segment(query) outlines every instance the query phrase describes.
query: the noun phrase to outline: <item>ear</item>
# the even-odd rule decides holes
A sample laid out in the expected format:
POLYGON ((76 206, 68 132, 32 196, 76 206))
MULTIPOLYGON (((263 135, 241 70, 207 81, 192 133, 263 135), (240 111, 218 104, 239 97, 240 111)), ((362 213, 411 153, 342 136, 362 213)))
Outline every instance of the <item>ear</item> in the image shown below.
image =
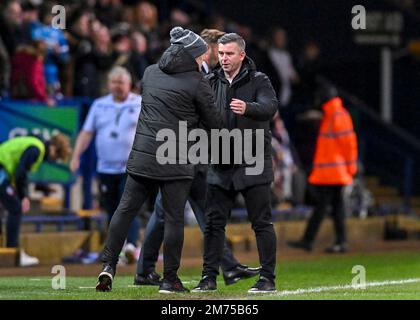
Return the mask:
POLYGON ((246 56, 246 52, 245 51, 241 51, 240 56, 240 61, 243 61, 244 60, 246 56))

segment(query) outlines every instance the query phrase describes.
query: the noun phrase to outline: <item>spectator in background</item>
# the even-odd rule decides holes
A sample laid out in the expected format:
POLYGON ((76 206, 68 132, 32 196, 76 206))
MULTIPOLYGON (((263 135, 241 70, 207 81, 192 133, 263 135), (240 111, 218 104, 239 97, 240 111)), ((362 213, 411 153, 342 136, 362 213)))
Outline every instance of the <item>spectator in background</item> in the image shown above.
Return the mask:
POLYGON ((67 90, 69 92, 76 96, 87 97, 99 97, 97 80, 96 65, 92 54, 93 48, 93 44, 91 39, 92 31, 91 25, 94 20, 93 12, 79 7, 72 15, 69 20, 69 29, 67 35, 68 40, 69 38, 71 60, 68 74, 69 86, 67 90))
POLYGON ((22 8, 23 12, 22 17, 23 15, 23 29, 26 39, 31 40, 32 38, 32 30, 35 26, 39 24, 39 17, 42 4, 39 2, 28 0, 23 2, 22 8))
POLYGON ((259 67, 264 65, 264 62, 266 54, 264 50, 262 50, 259 41, 256 39, 258 39, 253 31, 251 27, 244 25, 237 25, 236 30, 237 28, 237 33, 243 37, 246 42, 247 46, 247 55, 252 58, 257 67, 258 69, 259 67))
MULTIPOLYGON (((102 258, 103 268, 98 278, 96 291, 111 291, 119 256, 129 225, 145 201, 157 190, 161 190, 164 213, 164 240, 163 244, 164 266, 164 277, 159 289, 159 293, 181 293, 189 291, 183 285, 178 275, 184 238, 184 210, 195 173, 195 166, 190 163, 183 164, 182 156, 175 155, 173 164, 162 164, 159 150, 163 146, 162 140, 157 138, 164 128, 178 130, 180 120, 188 122, 188 131, 197 128, 200 122, 205 129, 220 128, 223 122, 215 108, 211 88, 200 72, 202 60, 207 51, 207 45, 203 39, 191 31, 177 26, 170 31, 171 44, 162 56, 159 62, 148 67, 143 78, 142 99, 142 112, 138 122, 136 136, 127 166, 128 178, 121 201, 112 219, 102 258)), ((182 141, 182 137, 175 133, 175 140, 182 141)))
POLYGON ((124 6, 122 7, 121 16, 121 22, 127 23, 132 26, 134 26, 135 22, 135 16, 134 11, 132 6, 124 6))
POLYGON ((18 46, 23 44, 24 42, 28 40, 28 36, 25 32, 23 25, 23 12, 22 7, 19 1, 10 1, 0 8, 2 11, 0 15, 0 36, 8 53, 9 57, 13 56, 18 46))
MULTIPOLYGON (((0 202, 8 212, 6 227, 7 233, 6 238, 6 247, 19 248, 19 233, 22 215, 30 210, 30 202, 28 192, 28 181, 27 177, 29 172, 36 172, 43 161, 49 161, 54 162, 59 160, 66 161, 71 152, 70 143, 68 137, 60 134, 51 137, 49 142, 44 142, 35 137, 17 137, 0 144, 0 202)), ((30 256, 21 248, 20 253, 19 266, 31 266, 39 264, 38 258, 30 256)))
POLYGON ((110 28, 117 23, 121 22, 122 13, 122 9, 121 0, 97 0, 95 4, 95 14, 98 20, 104 25, 108 28, 110 28))
POLYGON ((132 42, 130 36, 130 26, 124 23, 125 24, 120 24, 115 26, 111 31, 111 36, 113 48, 113 66, 122 66, 128 70, 129 70, 133 79, 133 75, 132 66, 130 62, 130 58, 132 54, 132 42))
POLYGON ((174 8, 171 10, 170 17, 170 22, 172 26, 177 25, 181 26, 182 27, 191 27, 191 19, 189 15, 185 12, 182 10, 178 8, 174 8))
MULTIPOLYGON (((100 184, 99 188, 104 208, 108 215, 108 221, 110 222, 122 196, 126 180, 126 166, 135 135, 137 121, 140 113, 141 103, 141 96, 130 92, 131 86, 131 75, 127 70, 121 67, 115 67, 109 72, 108 81, 110 94, 95 100, 90 109, 82 130, 79 134, 71 161, 70 167, 73 172, 77 171, 80 165, 80 158, 82 154, 88 147, 94 135, 96 134, 95 140, 98 160, 97 169, 100 184)), ((125 246, 122 251, 130 264, 136 260, 136 250, 139 233, 139 219, 137 218, 132 221, 125 246)))
POLYGON ((49 106, 53 106, 55 103, 53 99, 49 98, 47 94, 44 67, 44 59, 46 50, 44 41, 33 41, 28 44, 19 47, 12 58, 11 65, 11 97, 17 99, 27 99, 32 101, 45 103, 49 106))
POLYGON ((96 97, 107 94, 107 74, 112 67, 113 61, 113 53, 110 32, 108 28, 97 20, 91 11, 79 8, 72 15, 69 23, 70 27, 67 37, 69 40, 71 56, 71 61, 67 72, 69 81, 68 91, 76 96, 97 98, 96 97))
POLYGON ((140 32, 136 31, 131 33, 131 38, 132 52, 130 58, 131 71, 133 75, 134 81, 134 87, 137 92, 141 90, 140 86, 140 82, 143 77, 145 70, 150 64, 149 60, 147 56, 148 45, 146 37, 140 32))
POLYGON ((271 67, 267 67, 267 71, 271 69, 270 79, 272 79, 274 88, 276 91, 279 102, 281 107, 285 107, 289 104, 292 97, 292 84, 298 82, 299 78, 294 66, 291 55, 287 50, 287 34, 285 30, 280 28, 276 28, 271 35, 271 42, 267 52, 269 61, 268 61, 271 67))
POLYGON ((10 83, 11 65, 9 55, 1 37, 0 38, 0 98, 8 96, 9 85, 10 83))
POLYGON ((44 8, 42 23, 39 20, 33 21, 30 30, 32 39, 45 42, 47 51, 44 61, 44 69, 47 88, 47 91, 50 97, 55 98, 61 97, 61 86, 59 74, 60 67, 69 62, 69 47, 67 39, 66 39, 62 30, 54 28, 51 24, 53 17, 51 10, 52 10, 52 6, 48 6, 44 8))
POLYGON ((162 41, 158 23, 158 12, 156 6, 149 2, 141 2, 134 7, 134 21, 133 30, 139 31, 146 36, 148 43, 148 53, 151 63, 154 63, 158 61, 163 51, 164 51, 165 45, 162 41))
MULTIPOLYGON (((114 47, 114 50, 117 55, 116 59, 118 59, 120 54, 121 55, 127 55, 130 53, 131 49, 130 29, 130 25, 129 25, 125 23, 121 23, 116 25, 111 29, 111 33, 112 43, 114 47)), ((121 64, 119 63, 117 62, 117 64, 121 64)))
POLYGON ((348 112, 343 106, 343 102, 338 96, 337 89, 328 83, 324 82, 319 84, 316 94, 316 100, 315 105, 322 109, 323 115, 317 140, 311 173, 308 178, 315 203, 314 210, 301 240, 288 242, 289 246, 311 251, 315 237, 325 214, 330 206, 332 206, 332 214, 336 236, 335 244, 325 250, 330 253, 342 253, 347 251, 345 223, 344 189, 353 183, 353 178, 357 170, 357 142, 351 118, 348 112))
POLYGON ((135 13, 135 19, 136 27, 140 29, 147 34, 154 31, 158 26, 158 16, 157 7, 153 4, 146 1, 142 1, 136 5, 134 9, 135 13))
POLYGON ((293 137, 294 144, 299 158, 300 159, 301 169, 303 169, 308 177, 312 169, 313 159, 315 151, 316 143, 320 125, 323 115, 321 110, 316 110, 312 105, 312 109, 306 111, 301 113, 296 116, 296 126, 295 133, 293 137), (305 127, 305 130, 300 129, 305 127))
POLYGON ((292 137, 293 145, 296 151, 298 162, 298 170, 294 177, 294 201, 299 204, 313 205, 310 193, 307 187, 307 179, 312 169, 313 160, 317 138, 322 117, 322 111, 314 109, 312 103, 312 109, 302 112, 296 116, 296 121, 294 133, 292 137))
POLYGON ((293 200, 292 185, 293 175, 297 169, 289 135, 282 120, 277 114, 273 121, 272 136, 272 145, 274 152, 274 193, 279 204, 286 201, 290 202, 293 200))
POLYGON ((112 40, 113 46, 113 66, 122 66, 129 70, 133 79, 134 88, 138 93, 140 90, 140 81, 142 78, 145 70, 150 64, 146 55, 147 45, 147 40, 143 34, 137 31, 130 33, 129 25, 125 24, 121 24, 116 26, 113 32, 112 40))
POLYGON ((314 100, 314 95, 316 88, 316 79, 322 72, 321 52, 317 42, 311 41, 304 46, 303 53, 298 62, 298 69, 300 80, 298 91, 295 97, 305 106, 311 105, 314 100))
POLYGON ((228 24, 225 17, 221 15, 216 15, 212 17, 211 16, 211 20, 209 24, 209 27, 213 29, 222 30, 227 30, 227 26, 228 24))
MULTIPOLYGON (((193 292, 200 292, 213 291, 217 289, 216 279, 218 274, 222 256, 225 237, 225 227, 236 197, 240 192, 245 200, 249 219, 256 238, 261 267, 260 278, 248 292, 253 293, 271 292, 275 291, 275 283, 276 237, 271 220, 270 186, 273 179, 271 147, 271 132, 269 128, 269 123, 277 110, 277 100, 269 79, 265 74, 256 71, 255 63, 245 54, 245 41, 238 34, 230 33, 225 35, 218 39, 220 67, 214 70, 208 78, 216 99, 216 107, 225 119, 225 128, 229 130, 235 129, 246 130, 262 129, 264 137, 262 173, 254 175, 247 175, 248 164, 243 163, 235 166, 232 155, 227 164, 211 164, 208 173, 208 187, 206 205, 206 221, 202 278, 193 292)), ((229 150, 234 150, 232 145, 229 150)))

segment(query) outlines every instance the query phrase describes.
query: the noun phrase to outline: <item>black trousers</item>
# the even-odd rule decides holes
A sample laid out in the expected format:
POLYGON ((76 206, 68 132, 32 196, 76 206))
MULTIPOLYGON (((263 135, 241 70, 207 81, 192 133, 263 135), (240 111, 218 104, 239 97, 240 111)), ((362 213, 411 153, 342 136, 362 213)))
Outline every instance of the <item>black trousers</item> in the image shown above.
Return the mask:
POLYGON ((276 251, 276 237, 271 219, 270 184, 252 186, 241 191, 237 191, 233 189, 227 190, 215 185, 208 185, 206 216, 206 223, 204 249, 203 276, 209 276, 215 278, 218 274, 219 266, 220 266, 225 238, 225 227, 236 196, 240 192, 243 196, 245 200, 249 220, 255 233, 260 263, 262 268, 261 275, 271 279, 275 279, 276 251))
MULTIPOLYGON (((137 266, 137 274, 146 274, 155 270, 156 262, 158 258, 160 248, 164 235, 164 211, 162 205, 162 199, 160 193, 157 197, 155 205, 155 209, 146 227, 143 244, 137 266)), ((193 181, 188 199, 200 228, 204 234, 206 224, 205 217, 205 210, 207 187, 206 172, 200 171, 196 173, 193 181)), ((225 242, 223 249, 223 254, 221 264, 222 271, 227 271, 232 269, 239 265, 239 263, 233 255, 232 251, 225 242)))
POLYGON ((117 209, 112 218, 110 223, 109 230, 102 256, 103 263, 115 266, 117 264, 119 254, 122 248, 131 223, 148 197, 154 194, 158 187, 162 195, 162 202, 165 213, 164 240, 163 250, 164 260, 164 279, 175 280, 180 263, 184 237, 184 210, 188 195, 190 191, 192 180, 180 180, 164 181, 132 176, 128 175, 127 180, 122 197, 117 209))
POLYGON ((321 223, 330 205, 332 210, 331 213, 333 219, 336 238, 336 244, 341 244, 346 242, 345 220, 344 197, 344 185, 310 185, 311 198, 314 203, 314 210, 312 215, 308 222, 304 235, 303 240, 310 243, 313 242, 319 229, 321 223))
POLYGON ((6 226, 6 247, 19 247, 19 238, 22 215, 21 200, 17 195, 9 180, 4 178, 6 174, 4 170, 0 166, 2 180, 0 184, 0 202, 4 208, 4 209, 8 211, 6 226))
MULTIPOLYGON (((108 216, 108 225, 111 220, 113 215, 117 208, 123 193, 127 178, 127 174, 108 174, 98 173, 99 181, 99 186, 101 198, 101 204, 108 216)), ((127 243, 130 243, 136 246, 139 238, 140 219, 136 216, 130 226, 127 237, 127 243)))

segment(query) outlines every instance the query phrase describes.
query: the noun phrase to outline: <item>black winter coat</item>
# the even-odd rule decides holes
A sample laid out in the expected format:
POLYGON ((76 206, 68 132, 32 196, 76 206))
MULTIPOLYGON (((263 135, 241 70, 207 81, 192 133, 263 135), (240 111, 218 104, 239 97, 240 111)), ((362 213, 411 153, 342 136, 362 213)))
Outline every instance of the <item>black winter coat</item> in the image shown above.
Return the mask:
MULTIPOLYGON (((186 141, 179 141, 179 121, 187 121, 187 132, 198 127, 199 121, 205 129, 219 128, 223 126, 222 119, 215 106, 213 94, 208 81, 201 73, 195 60, 182 46, 172 45, 164 53, 158 63, 150 66, 146 69, 142 81, 142 105, 133 146, 127 164, 127 173, 152 179, 161 180, 193 179, 194 175, 194 165, 189 163, 180 164, 179 152, 178 147, 180 143, 185 145, 186 141), (175 158, 171 158, 177 164, 161 164, 157 161, 156 152, 163 141, 157 141, 157 132, 162 129, 170 129, 176 132, 176 154, 175 158)), ((187 148, 194 143, 189 142, 187 148)))
MULTIPOLYGON (((254 63, 250 58, 246 57, 242 64, 241 70, 230 85, 225 76, 223 70, 219 67, 207 76, 209 80, 215 95, 216 105, 224 119, 228 129, 238 128, 243 132, 244 129, 253 129, 253 134, 256 135, 254 129, 264 129, 264 168, 262 173, 258 175, 246 175, 245 169, 248 167, 254 167, 256 165, 247 165, 244 160, 241 164, 224 165, 226 164, 212 164, 209 169, 208 174, 208 180, 209 184, 217 185, 228 190, 233 186, 236 190, 241 190, 250 186, 273 182, 272 156, 270 122, 277 110, 278 104, 275 93, 268 77, 263 73, 257 71, 254 63), (230 108, 230 103, 233 97, 246 102, 246 110, 244 115, 238 115, 233 113, 230 108)), ((253 148, 253 156, 255 156, 255 148, 253 148)), ((255 146, 255 138, 252 145, 255 146)), ((233 163, 232 156, 230 161, 233 163)))

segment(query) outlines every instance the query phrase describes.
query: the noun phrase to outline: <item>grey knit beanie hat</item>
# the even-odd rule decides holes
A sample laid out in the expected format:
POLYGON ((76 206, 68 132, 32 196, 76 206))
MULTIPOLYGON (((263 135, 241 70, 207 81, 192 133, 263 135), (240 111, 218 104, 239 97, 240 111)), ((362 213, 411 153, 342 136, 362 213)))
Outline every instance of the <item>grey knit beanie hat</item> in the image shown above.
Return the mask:
POLYGON ((170 32, 170 44, 176 44, 181 45, 195 58, 196 58, 202 55, 206 52, 208 48, 206 42, 198 35, 190 30, 179 27, 174 27, 170 32))

